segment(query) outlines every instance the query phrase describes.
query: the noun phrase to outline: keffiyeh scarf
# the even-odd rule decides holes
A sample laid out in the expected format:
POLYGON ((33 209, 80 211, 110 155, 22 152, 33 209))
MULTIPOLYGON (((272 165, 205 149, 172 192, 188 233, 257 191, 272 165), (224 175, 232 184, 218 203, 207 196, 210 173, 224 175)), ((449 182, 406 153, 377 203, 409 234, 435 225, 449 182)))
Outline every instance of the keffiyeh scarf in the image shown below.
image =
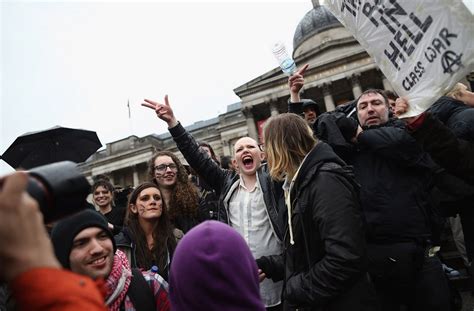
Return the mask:
POLYGON ((119 311, 120 307, 126 296, 131 280, 132 275, 130 265, 126 256, 124 252, 117 250, 114 257, 114 261, 112 269, 110 274, 106 281, 107 294, 106 299, 106 304, 109 310, 115 311, 119 311))

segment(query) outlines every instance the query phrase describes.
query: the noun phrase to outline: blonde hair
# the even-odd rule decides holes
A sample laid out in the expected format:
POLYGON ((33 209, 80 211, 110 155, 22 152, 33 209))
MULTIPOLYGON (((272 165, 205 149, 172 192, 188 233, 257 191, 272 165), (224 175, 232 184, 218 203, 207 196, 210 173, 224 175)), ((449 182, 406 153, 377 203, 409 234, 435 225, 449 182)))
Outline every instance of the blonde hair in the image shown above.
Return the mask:
POLYGON ((466 85, 463 84, 458 82, 449 92, 447 92, 445 96, 446 96, 459 100, 459 96, 460 97, 463 90, 467 89, 466 85))
POLYGON ((271 177, 277 180, 283 180, 285 172, 289 180, 293 177, 304 158, 312 149, 316 145, 317 141, 313 136, 312 130, 302 118, 294 114, 288 113, 284 113, 270 118, 266 123, 264 129, 265 149, 271 177))

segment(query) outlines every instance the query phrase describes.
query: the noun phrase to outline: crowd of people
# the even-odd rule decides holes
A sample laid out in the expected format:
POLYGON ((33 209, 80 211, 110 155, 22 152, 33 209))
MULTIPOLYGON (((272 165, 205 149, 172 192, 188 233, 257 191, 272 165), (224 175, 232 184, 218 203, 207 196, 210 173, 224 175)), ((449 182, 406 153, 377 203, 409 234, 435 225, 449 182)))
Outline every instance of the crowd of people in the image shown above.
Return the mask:
POLYGON ((3 178, 0 190, 0 279, 6 284, 0 292, 0 310, 370 310, 396 311, 405 310, 456 310, 459 306, 439 253, 445 218, 459 214, 459 220, 451 225, 468 271, 473 275, 474 237, 473 183, 474 95, 461 83, 418 117, 400 118, 409 108, 409 102, 392 92, 368 88, 356 99, 330 112, 321 113, 321 108, 314 100, 301 98, 305 72, 310 67, 306 64, 288 79, 289 99, 287 112, 270 118, 264 127, 263 144, 250 137, 242 137, 235 142, 233 157, 219 160, 209 144, 197 141, 178 121, 166 95, 163 102, 146 99, 142 105, 166 124, 179 150, 189 165, 188 170, 174 153, 159 150, 148 162, 149 180, 129 190, 127 202, 117 202, 115 186, 104 176, 96 180, 91 189, 93 207, 57 221, 48 236, 37 204, 26 192, 27 174, 19 172, 3 178))

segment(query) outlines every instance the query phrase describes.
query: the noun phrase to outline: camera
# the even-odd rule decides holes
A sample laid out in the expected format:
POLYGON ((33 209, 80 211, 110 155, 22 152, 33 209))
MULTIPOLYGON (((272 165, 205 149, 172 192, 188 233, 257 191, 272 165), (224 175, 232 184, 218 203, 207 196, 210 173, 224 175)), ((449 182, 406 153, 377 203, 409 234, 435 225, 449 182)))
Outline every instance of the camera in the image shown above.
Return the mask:
POLYGON ((27 187, 27 193, 36 200, 43 215, 44 223, 47 224, 79 211, 87 207, 86 198, 90 191, 90 184, 78 169, 76 164, 70 161, 63 161, 34 168, 28 172, 29 177, 27 187))

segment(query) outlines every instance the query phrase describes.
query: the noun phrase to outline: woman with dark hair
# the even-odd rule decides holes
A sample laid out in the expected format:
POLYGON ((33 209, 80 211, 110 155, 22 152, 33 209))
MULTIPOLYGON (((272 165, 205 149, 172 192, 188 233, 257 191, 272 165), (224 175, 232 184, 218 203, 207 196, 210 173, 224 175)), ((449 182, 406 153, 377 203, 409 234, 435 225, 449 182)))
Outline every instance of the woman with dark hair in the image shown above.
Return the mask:
POLYGON ((107 180, 103 179, 99 179, 93 184, 92 189, 92 195, 94 203, 100 213, 104 215, 109 223, 109 228, 112 230, 113 234, 118 234, 122 229, 126 211, 126 208, 122 206, 114 206, 114 188, 112 184, 107 180))
POLYGON ((168 212, 166 208, 160 191, 157 185, 151 182, 147 182, 140 185, 131 193, 128 205, 127 214, 125 222, 125 226, 120 234, 115 237, 117 248, 125 252, 133 269, 137 267, 141 269, 148 270, 156 267, 159 274, 167 281, 171 259, 177 243, 176 237, 172 226, 168 217, 168 212))
POLYGON ((168 210, 171 223, 177 228, 185 233, 199 223, 207 218, 204 213, 200 213, 199 204, 199 196, 197 188, 189 181, 187 171, 176 156, 172 152, 166 151, 161 151, 154 154, 149 163, 149 175, 152 180, 160 189, 163 199, 164 204, 168 210))
POLYGON ((373 310, 374 293, 368 278, 366 251, 361 213, 359 209, 357 188, 352 172, 328 145, 315 139, 311 129, 303 119, 294 114, 281 114, 270 119, 264 129, 265 149, 271 176, 275 179, 284 181, 285 200, 287 209, 286 220, 285 250, 282 256, 268 256, 259 258, 257 262, 264 275, 276 281, 285 278, 285 286, 283 296, 285 306, 301 310, 373 310))

